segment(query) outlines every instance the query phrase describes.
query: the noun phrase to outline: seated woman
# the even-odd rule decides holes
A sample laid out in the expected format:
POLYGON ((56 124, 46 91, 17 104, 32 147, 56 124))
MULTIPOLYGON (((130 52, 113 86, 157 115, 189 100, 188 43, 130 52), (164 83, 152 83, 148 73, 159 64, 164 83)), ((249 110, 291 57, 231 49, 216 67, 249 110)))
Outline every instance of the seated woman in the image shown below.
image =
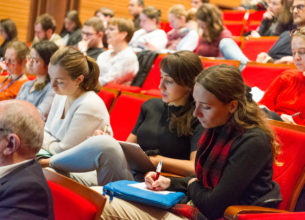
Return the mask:
POLYGON ((141 29, 137 30, 134 34, 130 42, 129 43, 130 46, 134 48, 135 51, 147 50, 151 50, 153 51, 165 49, 165 48, 167 41, 167 36, 164 30, 159 29, 158 27, 159 19, 161 15, 161 11, 152 6, 148 6, 143 9, 140 15, 140 23, 141 29))
POLYGON ((29 53, 29 49, 24 42, 17 41, 13 41, 8 43, 5 50, 4 61, 2 64, 6 70, 8 74, 4 76, 0 76, 0 100, 12 99, 16 97, 23 84, 29 80, 25 74, 26 72, 26 61, 27 63, 26 57, 29 53))
POLYGON ((194 51, 196 48, 198 44, 198 40, 199 38, 198 33, 194 30, 187 27, 187 12, 186 8, 182 5, 178 4, 173 6, 169 9, 168 15, 168 19, 170 23, 170 25, 173 29, 167 33, 168 41, 166 47, 169 50, 174 51, 178 51, 185 50, 194 51))
MULTIPOLYGON (((195 163, 196 177, 174 178, 169 178, 161 176, 155 181, 156 173, 152 172, 148 173, 145 178, 146 188, 153 190, 167 190, 182 191, 186 193, 192 206, 186 206, 192 210, 195 217, 204 216, 208 219, 217 219, 222 217, 226 208, 231 205, 251 205, 276 206, 281 199, 280 192, 278 184, 272 181, 273 169, 273 160, 275 160, 279 150, 272 130, 268 127, 264 114, 252 99, 239 71, 236 67, 222 64, 210 67, 203 71, 196 79, 193 94, 196 106, 193 114, 197 117, 201 124, 206 129, 199 141, 195 163)), ((143 219, 186 219, 175 215, 166 210, 129 202, 116 198, 111 203, 107 202, 102 214, 102 219, 108 219, 112 216, 117 216, 117 219, 133 219, 139 216, 143 219)))
POLYGON ((293 21, 292 17, 292 13, 290 12, 290 8, 293 1, 283 0, 272 0, 268 2, 268 8, 266 12, 264 13, 262 22, 261 23, 257 30, 259 31, 253 31, 251 32, 251 36, 255 37, 266 36, 277 36, 281 34, 283 32, 291 29, 293 21))
MULTIPOLYGON (((194 83, 194 79, 203 68, 199 57, 194 53, 187 51, 182 51, 167 56, 162 60, 160 65, 161 73, 161 80, 160 87, 162 95, 162 99, 151 99, 143 103, 139 117, 133 130, 126 141, 137 143, 141 146, 144 151, 155 151, 149 158, 155 166, 162 160, 163 162, 163 171, 172 172, 185 176, 195 174, 194 165, 197 143, 203 131, 203 129, 198 120, 193 117, 192 113, 195 107, 193 99, 191 95, 194 83)), ((76 172, 92 170, 97 170, 98 185, 103 185, 109 182, 121 179, 134 179, 127 165, 124 154, 118 142, 109 135, 98 135, 89 139, 77 146, 60 154, 51 157, 50 162, 50 167, 68 172, 76 172), (83 155, 87 155, 85 159, 83 155), (81 159, 82 163, 78 163, 81 159)), ((48 160, 43 162, 48 164, 48 160)), ((80 179, 73 177, 79 181, 80 179)))
MULTIPOLYGON (((49 66, 49 71, 52 87, 56 93, 51 108, 45 127, 43 148, 53 154, 59 153, 75 146, 85 140, 89 136, 93 135, 96 129, 102 129, 106 126, 110 125, 108 112, 104 103, 95 92, 99 92, 100 87, 98 83, 99 70, 97 65, 93 59, 85 56, 77 50, 71 47, 58 49, 51 58, 49 66)), ((112 132, 110 126, 108 131, 112 132)))
POLYGON ((79 18, 78 11, 74 10, 72 10, 68 12, 67 13, 64 20, 64 26, 60 34, 63 40, 63 44, 66 46, 72 45, 70 46, 76 46, 82 39, 81 31, 82 25, 79 18))
POLYGON ((100 54, 97 59, 97 62, 99 66, 100 72, 99 82, 103 86, 110 82, 121 84, 125 84, 129 85, 132 81, 134 77, 137 73, 139 68, 139 64, 136 56, 131 47, 127 46, 133 35, 134 27, 132 21, 126 19, 120 18, 111 18, 108 23, 108 26, 106 31, 107 39, 108 44, 110 49, 100 54))
POLYGON ((58 48, 56 44, 50 41, 42 41, 32 45, 31 49, 30 54, 27 58, 28 58, 27 65, 30 73, 36 75, 36 80, 26 82, 21 88, 16 98, 16 99, 25 100, 31 103, 36 106, 45 122, 46 118, 47 119, 55 93, 52 88, 50 82, 50 78, 48 74, 48 67, 50 59, 53 54, 58 48))
POLYGON ((298 30, 292 35, 291 47, 292 49, 293 61, 297 69, 290 69, 285 71, 279 76, 275 79, 266 91, 263 97, 259 103, 267 107, 271 111, 275 112, 280 115, 281 119, 288 123, 295 124, 305 125, 305 106, 304 102, 305 94, 305 27, 303 27, 298 30))
POLYGON ((241 71, 248 61, 249 61, 232 38, 231 32, 224 27, 222 19, 222 14, 220 10, 215 6, 211 4, 204 3, 197 11, 195 15, 199 26, 203 32, 201 38, 200 36, 199 45, 196 53, 201 56, 212 57, 223 57, 227 59, 239 60, 241 62, 240 69, 241 71))
POLYGON ((0 33, 3 39, 3 41, 1 45, 0 46, 0 58, 4 56, 4 51, 7 44, 12 41, 17 40, 17 29, 15 23, 10 19, 1 19, 0 22, 0 33))

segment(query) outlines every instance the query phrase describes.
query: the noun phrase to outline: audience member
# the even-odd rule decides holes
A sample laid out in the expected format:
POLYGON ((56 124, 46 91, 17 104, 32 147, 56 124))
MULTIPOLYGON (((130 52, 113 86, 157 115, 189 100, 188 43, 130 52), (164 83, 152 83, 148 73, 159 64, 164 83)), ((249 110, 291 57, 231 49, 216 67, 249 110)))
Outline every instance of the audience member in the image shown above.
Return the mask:
POLYGON ((158 28, 159 18, 161 15, 161 11, 152 6, 149 6, 144 8, 140 15, 140 23, 141 29, 137 30, 134 34, 129 44, 132 47, 137 51, 146 50, 151 50, 153 51, 165 49, 165 48, 167 41, 167 36, 164 30, 162 30, 158 28))
MULTIPOLYGON (((100 18, 103 23, 104 27, 104 29, 106 29, 108 26, 108 22, 113 16, 114 18, 114 14, 113 10, 108 8, 103 7, 95 11, 95 16, 100 18)), ((108 48, 107 38, 105 32, 105 30, 103 32, 103 39, 102 41, 105 48, 108 48)))
POLYGON ((135 29, 136 30, 140 29, 140 14, 142 11, 144 7, 144 1, 142 0, 130 0, 128 4, 128 8, 130 15, 134 16, 133 17, 133 21, 135 29))
POLYGON ((46 121, 53 99, 55 94, 51 86, 50 82, 50 78, 48 74, 48 67, 50 59, 53 54, 58 48, 56 44, 50 41, 40 41, 32 46, 30 53, 27 58, 27 65, 30 73, 36 75, 36 79, 28 82, 24 83, 19 92, 16 98, 17 99, 25 100, 33 104, 37 108, 41 115, 44 121, 46 121))
MULTIPOLYGON (((99 73, 98 66, 92 58, 84 56, 81 52, 71 47, 58 49, 51 58, 49 66, 49 72, 52 86, 56 94, 54 98, 48 118, 45 127, 43 148, 53 154, 57 154, 75 146, 80 143, 93 134, 96 129, 102 129, 106 126, 110 125, 108 112, 104 103, 100 97, 96 94, 100 89, 98 81, 99 73)), ((112 132, 109 126, 109 132, 112 132)))
POLYGON ((170 25, 173 29, 172 30, 168 32, 168 42, 166 46, 168 50, 177 51, 186 50, 193 51, 195 50, 198 44, 198 39, 199 37, 196 31, 188 28, 186 26, 187 22, 186 20, 187 16, 187 12, 186 8, 182 5, 178 4, 173 6, 169 9, 168 15, 168 19, 170 23, 170 25))
MULTIPOLYGON (((162 99, 151 99, 147 101, 142 105, 140 114, 133 130, 126 141, 137 143, 146 151, 155 167, 162 159, 164 171, 173 172, 182 175, 190 175, 194 174, 194 163, 197 143, 203 131, 203 129, 198 120, 193 117, 192 113, 195 107, 193 99, 191 95, 195 77, 203 69, 202 64, 198 56, 191 52, 187 51, 181 51, 167 56, 162 60, 160 65, 161 73, 161 80, 160 87, 162 95, 162 99)), ((50 162, 50 166, 56 169, 72 172, 78 172, 96 169, 98 177, 98 184, 103 185, 111 181, 122 179, 133 179, 130 171, 127 166, 124 154, 118 142, 109 135, 101 135, 92 137, 74 148, 52 157, 50 162), (77 163, 84 154, 88 155, 87 159, 82 159, 82 163, 77 163)), ((136 176, 143 179, 143 173, 136 176)))
POLYGON ((99 18, 95 17, 92 17, 85 21, 84 25, 82 29, 82 39, 78 44, 78 49, 86 55, 92 57, 95 61, 99 55, 103 52, 105 51, 102 40, 103 38, 104 31, 104 27, 102 22, 99 18))
POLYGON ((205 3, 197 10, 196 15, 197 21, 199 26, 203 32, 201 38, 200 36, 199 45, 197 51, 198 55, 209 57, 221 57, 222 55, 219 46, 220 41, 225 38, 232 38, 231 32, 223 26, 222 14, 220 10, 215 6, 211 4, 205 3))
POLYGON ((70 46, 68 45, 75 46, 82 39, 81 32, 82 25, 80 21, 78 11, 74 10, 72 10, 68 12, 67 13, 64 20, 64 26, 60 34, 61 38, 62 36, 63 44, 66 46, 70 46))
POLYGON ((54 215, 52 194, 45 179, 40 165, 35 160, 35 155, 40 149, 43 139, 43 122, 39 114, 33 105, 25 101, 16 100, 0 101, 0 125, 1 129, 0 160, 0 219, 11 219, 54 220, 54 215))
POLYGON ((305 125, 305 106, 304 101, 305 95, 304 90, 305 92, 305 27, 302 28, 296 31, 292 36, 291 46, 292 50, 293 57, 293 61, 297 69, 292 69, 285 71, 279 76, 275 79, 266 91, 260 103, 266 107, 271 111, 275 112, 280 116, 282 120, 288 123, 305 125))
POLYGON ((58 47, 63 46, 63 41, 61 37, 57 34, 55 32, 56 27, 56 23, 53 17, 50 15, 46 13, 37 17, 34 28, 35 32, 35 36, 33 41, 32 44, 34 44, 40 41, 44 40, 48 40, 54 42, 58 47))
POLYGON ((17 40, 17 35, 18 35, 16 26, 14 22, 10 19, 1 19, 0 22, 0 33, 3 39, 3 41, 1 45, 0 46, 0 58, 4 56, 4 51, 7 44, 12 41, 17 40))
POLYGON ((111 18, 108 24, 108 27, 106 31, 107 39, 110 49, 100 54, 97 59, 97 62, 99 66, 100 72, 99 82, 103 86, 110 82, 121 84, 130 84, 137 73, 139 68, 139 66, 137 58, 131 47, 127 46, 133 36, 134 28, 132 21, 126 19, 120 18, 111 18))
MULTIPOLYGON (((292 17, 290 11, 290 7, 287 7, 288 0, 272 0, 268 2, 268 8, 266 12, 264 13, 262 22, 258 28, 258 31, 253 31, 251 32, 251 36, 255 37, 266 36, 277 36, 281 34, 283 32, 291 29, 292 25, 292 17), (283 14, 291 18, 291 19, 287 21, 284 23, 283 19, 283 14)), ((287 20, 287 18, 284 19, 287 20)))
MULTIPOLYGON (((196 177, 176 178, 169 178, 161 176, 156 180, 156 172, 149 172, 145 178, 146 188, 153 190, 167 190, 182 191, 186 193, 190 206, 183 206, 183 211, 187 210, 194 215, 192 219, 217 219, 222 217, 226 208, 231 205, 255 205, 275 207, 281 200, 279 185, 272 181, 273 169, 273 160, 275 160, 279 150, 273 132, 269 127, 263 114, 251 97, 239 71, 236 67, 222 64, 210 67, 203 71, 196 79, 193 95, 196 107, 193 114, 206 129, 199 141, 195 163, 196 177)), ((174 215, 167 210, 155 208, 144 205, 124 201, 116 197, 112 202, 107 201, 102 214, 102 219, 108 219, 113 215, 120 219, 132 219, 139 215, 141 219, 159 219, 162 215, 162 219, 186 219, 174 215)), ((177 213, 181 214, 178 209, 177 213)))
POLYGON ((108 24, 108 22, 113 16, 114 18, 114 11, 111 9, 103 7, 99 8, 99 9, 95 11, 94 15, 99 18, 103 22, 104 28, 107 28, 108 24))
POLYGON ((16 41, 11 41, 6 47, 5 51, 4 62, 2 63, 5 67, 8 75, 4 75, 0 76, 0 100, 11 99, 15 98, 18 94, 19 91, 22 86, 28 79, 25 74, 26 68, 26 57, 29 52, 29 48, 27 46, 24 42, 16 41))
MULTIPOLYGON (((293 62, 291 50, 291 46, 290 41, 291 43, 290 31, 286 31, 282 33, 277 41, 273 46, 268 52, 269 53, 263 52, 261 52, 257 57, 256 61, 266 63, 264 62, 286 63, 291 63, 293 62)), ((304 8, 305 4, 305 0, 294 0, 292 5, 290 9, 292 13, 293 17, 293 21, 297 28, 297 29, 302 27, 305 26, 305 10, 304 8)))
POLYGON ((191 7, 196 10, 204 3, 209 3, 209 0, 191 0, 191 7))

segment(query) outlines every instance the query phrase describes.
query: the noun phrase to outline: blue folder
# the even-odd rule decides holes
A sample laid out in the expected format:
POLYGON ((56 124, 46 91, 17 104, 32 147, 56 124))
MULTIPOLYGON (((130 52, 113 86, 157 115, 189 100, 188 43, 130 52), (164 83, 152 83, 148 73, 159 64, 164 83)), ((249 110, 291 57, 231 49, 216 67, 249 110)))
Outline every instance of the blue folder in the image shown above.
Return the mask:
POLYGON ((110 197, 110 202, 115 196, 124 200, 137 202, 165 209, 169 209, 180 201, 185 197, 185 194, 181 192, 173 192, 166 194, 161 194, 151 191, 141 189, 130 186, 130 184, 135 184, 140 182, 125 180, 121 180, 106 184, 103 188, 104 194, 108 194, 110 197))

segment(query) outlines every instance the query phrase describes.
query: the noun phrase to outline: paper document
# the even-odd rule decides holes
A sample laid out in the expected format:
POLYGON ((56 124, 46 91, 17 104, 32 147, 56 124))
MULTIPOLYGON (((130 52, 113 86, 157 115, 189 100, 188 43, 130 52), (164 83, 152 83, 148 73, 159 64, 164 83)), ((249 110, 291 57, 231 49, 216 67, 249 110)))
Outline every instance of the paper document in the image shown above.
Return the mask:
POLYGON ((166 194, 175 193, 172 191, 157 191, 151 190, 146 188, 145 182, 140 182, 142 183, 131 184, 127 185, 129 186, 141 189, 142 190, 144 190, 152 192, 159 194, 168 195, 166 194))

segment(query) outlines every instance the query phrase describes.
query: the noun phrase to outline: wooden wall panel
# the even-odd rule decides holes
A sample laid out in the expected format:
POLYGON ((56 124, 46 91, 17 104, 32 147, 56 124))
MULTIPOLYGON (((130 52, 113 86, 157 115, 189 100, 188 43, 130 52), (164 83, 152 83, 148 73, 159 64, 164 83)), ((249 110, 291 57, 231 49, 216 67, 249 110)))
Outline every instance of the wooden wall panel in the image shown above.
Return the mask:
MULTIPOLYGON (((92 17, 96 9, 97 9, 101 7, 107 7, 113 9, 115 13, 115 16, 120 17, 129 18, 133 18, 129 15, 128 8, 127 9, 129 0, 102 0, 104 1, 98 0, 81 0, 80 9, 80 17, 82 22, 83 22, 90 17, 92 17)), ((148 6, 152 5, 161 10, 162 11, 162 15, 161 20, 167 20, 167 14, 168 10, 172 5, 177 4, 182 4, 186 6, 188 8, 190 8, 190 0, 144 0, 146 6, 148 6)))
MULTIPOLYGON (((28 26, 29 14, 30 4, 30 0, 0 0, 0 19, 6 18, 10 18, 11 19, 15 22, 18 30, 18 39, 22 41, 26 41, 27 30, 28 26)), ((0 35, 0 40, 2 41, 1 37, 0 35)))

